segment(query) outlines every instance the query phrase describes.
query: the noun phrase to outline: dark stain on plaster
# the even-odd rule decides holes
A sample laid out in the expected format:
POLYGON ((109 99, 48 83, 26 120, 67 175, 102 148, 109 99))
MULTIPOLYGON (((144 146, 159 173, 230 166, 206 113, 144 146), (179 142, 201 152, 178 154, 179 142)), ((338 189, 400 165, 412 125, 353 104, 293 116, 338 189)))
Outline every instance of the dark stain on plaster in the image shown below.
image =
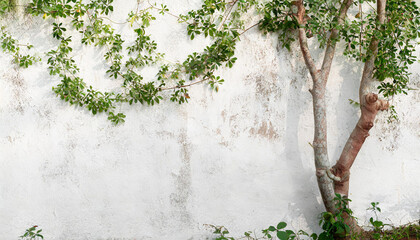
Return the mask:
MULTIPOLYGON (((420 121, 413 119, 409 112, 403 113, 399 112, 398 108, 401 104, 401 102, 390 102, 396 106, 397 115, 402 121, 396 121, 394 120, 390 123, 387 122, 387 117, 388 119, 390 113, 386 111, 379 113, 375 125, 379 126, 379 130, 377 134, 380 141, 384 142, 383 148, 389 151, 394 151, 398 149, 400 145, 401 127, 405 128, 409 128, 412 132, 417 134, 420 138, 420 131, 416 130, 420 128, 420 121)), ((416 103, 420 101, 420 91, 415 90, 409 92, 408 96, 400 96, 406 98, 411 98, 411 103, 416 103)), ((416 74, 411 77, 410 82, 410 87, 416 89, 420 89, 420 74, 416 74)))
POLYGON ((224 110, 221 112, 221 116, 224 123, 226 120, 226 114, 227 114, 226 110, 224 110))
POLYGON ((252 135, 256 135, 261 137, 266 138, 270 140, 274 139, 279 138, 279 136, 271 121, 265 121, 267 122, 263 122, 258 125, 257 126, 250 129, 249 132, 252 135))
POLYGON ((12 88, 13 98, 11 105, 14 110, 18 113, 20 114, 24 114, 25 108, 29 101, 26 96, 26 93, 27 87, 24 80, 20 75, 18 71, 18 70, 15 69, 5 74, 5 78, 9 80, 11 84, 12 88))
POLYGON ((218 143, 223 146, 225 147, 229 147, 230 143, 225 139, 220 128, 217 128, 214 132, 217 136, 218 134, 219 139, 218 143))
MULTIPOLYGON (((410 92, 409 93, 410 96, 412 94, 413 101, 412 102, 414 106, 418 106, 417 105, 420 101, 420 74, 418 73, 417 73, 413 75, 412 79, 410 79, 412 88, 417 89, 410 92)), ((418 137, 420 137, 420 121, 417 120, 419 119, 412 119, 414 120, 410 121, 409 126, 413 131, 412 132, 417 134, 418 137)), ((410 115, 407 116, 410 117, 410 115)))
POLYGON ((376 125, 379 126, 380 130, 378 132, 378 138, 379 140, 384 142, 383 146, 386 150, 390 151, 394 151, 398 149, 399 147, 399 140, 401 132, 400 127, 400 122, 395 121, 390 123, 387 122, 387 116, 383 116, 389 114, 385 112, 377 117, 376 125))
POLYGON ((43 106, 39 106, 41 107, 37 108, 36 113, 37 114, 39 119, 38 121, 38 125, 40 129, 44 129, 49 128, 51 127, 51 123, 55 122, 55 118, 56 116, 54 112, 52 111, 51 107, 46 104, 43 106))
POLYGON ((44 182, 59 182, 64 183, 67 178, 72 176, 74 174, 73 171, 71 160, 68 156, 67 153, 63 160, 61 159, 52 161, 46 160, 43 165, 42 174, 42 175, 44 182))
POLYGON ((175 134, 172 132, 164 130, 160 131, 158 131, 157 134, 160 138, 165 139, 171 139, 175 137, 175 134))
POLYGON ((181 158, 182 164, 178 174, 174 174, 175 182, 175 191, 170 196, 170 201, 172 208, 172 216, 176 221, 185 225, 189 227, 192 223, 190 214, 188 210, 188 205, 189 199, 191 195, 191 159, 191 144, 188 140, 187 135, 185 130, 182 130, 178 137, 178 141, 180 145, 181 149, 181 158))
POLYGON ((276 120, 281 121, 281 116, 279 116, 276 107, 278 106, 273 102, 279 102, 281 99, 281 90, 277 83, 277 73, 271 71, 267 71, 267 74, 261 75, 248 75, 247 78, 255 82, 255 96, 257 101, 261 106, 263 111, 262 111, 261 115, 254 116, 254 125, 248 131, 251 136, 255 136, 265 138, 271 140, 279 138, 278 132, 272 121, 276 120))
POLYGON ((45 182, 53 181, 54 182, 58 181, 64 184, 69 181, 78 186, 79 182, 77 174, 74 170, 76 166, 75 163, 75 153, 77 146, 77 138, 73 134, 74 129, 69 123, 66 127, 66 132, 68 133, 68 137, 64 138, 62 142, 59 143, 59 149, 63 149, 58 152, 64 153, 60 159, 48 159, 44 162, 42 172, 42 176, 45 182))
POLYGON ((238 137, 238 136, 241 131, 237 124, 238 120, 237 120, 239 116, 239 114, 234 114, 229 117, 229 124, 232 136, 234 137, 238 137))
MULTIPOLYGON (((256 89, 255 95, 258 101, 269 101, 271 97, 275 97, 275 98, 279 99, 281 95, 281 91, 277 91, 278 87, 275 82, 277 78, 276 74, 272 72, 268 72, 267 75, 259 75, 254 77, 255 85, 256 89)), ((247 76, 250 77, 252 76, 247 76)))
POLYGON ((24 135, 22 134, 24 133, 18 132, 14 132, 13 134, 6 136, 6 138, 10 144, 19 144, 18 142, 21 140, 24 135))

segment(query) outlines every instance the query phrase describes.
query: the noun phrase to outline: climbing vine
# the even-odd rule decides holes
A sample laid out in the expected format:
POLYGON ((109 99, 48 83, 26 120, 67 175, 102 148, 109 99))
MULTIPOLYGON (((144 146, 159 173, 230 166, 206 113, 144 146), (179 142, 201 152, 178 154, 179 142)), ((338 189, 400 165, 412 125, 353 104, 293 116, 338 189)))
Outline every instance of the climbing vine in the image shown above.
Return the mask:
MULTIPOLYGON (((189 100, 188 86, 206 82, 216 93, 225 80, 215 73, 222 67, 232 68, 237 60, 235 56, 236 46, 242 35, 250 29, 258 26, 263 33, 274 33, 278 35, 280 45, 290 51, 294 50, 293 42, 299 39, 302 52, 315 84, 324 81, 328 78, 336 43, 341 41, 344 45, 343 54, 354 60, 367 63, 374 59, 372 77, 379 82, 378 91, 384 98, 391 98, 398 94, 407 94, 409 87, 409 66, 417 61, 415 54, 416 39, 420 37, 420 13, 414 1, 408 0, 387 0, 383 21, 378 20, 378 14, 372 0, 313 0, 303 1, 281 0, 260 1, 256 0, 204 0, 201 7, 183 14, 175 14, 165 5, 139 0, 135 9, 128 14, 124 23, 132 30, 136 39, 130 42, 115 30, 111 16, 114 9, 113 0, 32 0, 25 7, 27 13, 33 16, 43 17, 50 25, 52 36, 59 44, 45 54, 49 74, 59 79, 60 83, 53 87, 54 94, 70 104, 86 108, 94 114, 107 113, 109 120, 116 124, 125 121, 125 114, 116 110, 119 104, 158 104, 167 95, 162 92, 170 92, 169 100, 181 104, 189 100), (177 19, 179 23, 185 25, 188 37, 193 41, 198 35, 209 39, 211 43, 201 51, 191 53, 184 61, 172 62, 165 59, 165 54, 160 52, 156 42, 148 32, 150 26, 160 15, 168 15, 177 19), (121 88, 115 91, 100 91, 87 84, 81 75, 75 60, 72 45, 74 31, 81 35, 80 44, 93 46, 104 51, 103 58, 107 66, 106 76, 121 82, 121 88), (317 69, 307 49, 307 38, 313 38, 320 48, 330 49, 331 58, 326 57, 321 70, 317 69), (158 72, 154 79, 146 79, 142 74, 143 69, 151 66, 158 67, 158 72), (255 23, 248 23, 245 16, 250 12, 255 13, 261 18, 255 23)), ((25 52, 33 47, 31 44, 21 44, 2 26, 0 32, 1 47, 4 52, 11 55, 14 63, 26 68, 42 59, 25 52)), ((347 236, 350 229, 340 217, 353 214, 346 204, 334 207, 338 212, 331 211, 324 214, 321 223, 326 235, 325 239, 331 239, 337 234, 347 236)), ((295 233, 284 229, 287 225, 280 223, 263 231, 264 236, 269 238, 275 233, 278 238, 285 239, 297 237, 301 235, 310 236, 305 233, 295 233)), ((317 171, 322 177, 326 175, 338 185, 345 179, 334 175, 327 166, 317 166, 317 171)), ((0 15, 9 15, 16 6, 15 2, 10 0, 0 0, 0 15)), ((377 96, 372 92, 365 102, 371 102, 375 111, 388 109, 387 103, 377 107, 377 96)), ((315 147, 324 152, 320 155, 329 164, 325 154, 327 143, 325 137, 325 145, 319 138, 315 147)), ((371 222, 376 231, 382 230, 382 224, 373 218, 371 222)), ((395 108, 390 106, 391 118, 397 119, 395 108)), ((349 102, 362 107, 367 105, 352 100, 349 102)), ((364 138, 358 142, 358 150, 368 134, 363 134, 364 138)), ((342 198, 333 200, 339 203, 347 200, 342 198)), ((325 124, 323 131, 326 131, 326 121, 318 121, 325 124)), ((374 117, 367 130, 372 128, 374 117)), ((324 97, 325 85, 320 96, 324 97)))
MULTIPOLYGON (((236 43, 240 40, 241 34, 248 30, 243 17, 247 12, 255 11, 262 16, 261 20, 250 27, 258 26, 264 33, 277 32, 282 46, 290 50, 297 36, 294 32, 299 26, 296 18, 297 8, 293 0, 277 0, 262 2, 255 0, 205 0, 201 8, 179 15, 170 12, 166 5, 139 0, 136 9, 129 13, 125 22, 134 32, 137 38, 127 47, 123 47, 125 40, 114 29, 109 15, 114 11, 113 0, 93 0, 87 3, 79 0, 32 0, 26 7, 26 11, 33 16, 41 16, 45 19, 52 18, 52 37, 60 41, 59 46, 46 54, 50 74, 59 77, 62 82, 52 89, 60 98, 73 104, 85 107, 94 114, 104 112, 108 113, 108 119, 115 123, 124 122, 125 114, 116 112, 116 105, 120 103, 154 105, 163 99, 162 91, 171 91, 170 101, 180 103, 189 102, 188 87, 204 81, 217 92, 224 79, 214 73, 222 66, 232 67, 236 61, 235 53, 236 43), (165 60, 165 54, 159 52, 157 44, 146 30, 159 14, 174 16, 181 23, 186 25, 187 33, 191 40, 200 35, 211 39, 212 43, 201 52, 192 52, 184 61, 173 63, 165 60), (122 82, 120 90, 111 92, 98 91, 84 82, 72 57, 71 38, 70 30, 76 30, 82 35, 81 44, 94 46, 105 49, 104 59, 108 65, 107 75, 122 82), (155 79, 144 79, 140 71, 147 66, 158 66, 159 70, 155 79)), ((353 3, 360 10, 352 19, 347 17, 343 26, 336 26, 340 0, 326 1, 305 1, 305 6, 308 10, 305 19, 307 37, 315 36, 321 48, 326 47, 330 28, 338 27, 341 39, 345 42, 344 54, 360 61, 365 61, 369 51, 368 41, 374 36, 380 40, 378 57, 375 63, 375 78, 380 81, 379 91, 385 97, 392 97, 397 94, 406 93, 410 88, 408 66, 416 61, 414 54, 416 44, 415 39, 420 36, 418 29, 420 22, 420 14, 414 1, 396 0, 389 0, 387 6, 387 22, 381 26, 376 27, 375 11, 371 4, 374 0, 360 0, 353 3)), ((41 59, 20 53, 23 46, 30 49, 32 45, 20 45, 2 26, 0 38, 3 50, 13 56, 14 62, 23 67, 27 67, 41 59)), ((5 14, 15 7, 14 1, 0 0, 0 14, 5 14)), ((395 109, 392 105, 391 112, 395 113, 395 109)), ((396 114, 391 115, 396 119, 396 114)))
POLYGON ((38 58, 29 54, 22 54, 22 48, 29 50, 33 47, 33 45, 25 44, 21 44, 7 32, 4 26, 0 27, 0 37, 1 47, 3 51, 13 56, 13 62, 17 64, 19 66, 24 68, 28 68, 31 65, 38 61, 40 61, 40 58, 38 58))
MULTIPOLYGON (((214 73, 222 66, 232 68, 237 58, 234 55, 237 42, 243 32, 247 30, 242 17, 250 8, 258 3, 254 0, 240 0, 232 1, 206 0, 200 9, 191 11, 184 15, 177 15, 170 12, 166 5, 154 3, 147 1, 138 1, 136 9, 128 14, 126 22, 122 23, 128 25, 136 35, 136 39, 127 47, 122 47, 125 40, 115 30, 112 25, 113 21, 109 17, 114 10, 113 0, 93 0, 88 3, 77 0, 33 0, 26 7, 27 12, 34 16, 41 16, 45 19, 52 19, 52 37, 59 41, 58 47, 46 53, 48 68, 50 75, 59 77, 62 81, 52 89, 60 98, 74 105, 86 108, 94 114, 104 112, 108 113, 108 119, 115 123, 124 122, 125 114, 116 111, 116 105, 122 103, 155 105, 163 99, 162 91, 171 91, 169 99, 173 102, 181 103, 188 102, 189 97, 188 90, 189 86, 202 82, 208 83, 211 89, 217 91, 224 80, 214 73), (152 21, 156 20, 157 15, 165 15, 165 13, 175 17, 187 27, 188 36, 193 40, 198 34, 211 39, 212 43, 201 52, 192 52, 184 61, 173 63, 165 60, 165 54, 159 52, 157 44, 147 32, 152 21), (81 44, 94 46, 105 50, 103 57, 108 65, 107 76, 122 81, 120 91, 99 91, 88 85, 80 75, 79 69, 72 55, 73 50, 71 46, 72 38, 70 30, 77 30, 81 35, 81 44), (155 79, 144 79, 140 72, 146 66, 158 66, 159 70, 155 79)), ((3 38, 3 49, 15 56, 15 62, 22 66, 27 67, 33 64, 37 59, 29 55, 21 55, 16 41, 4 32, 3 38)), ((3 8, 3 12, 7 12, 9 8, 3 8)))

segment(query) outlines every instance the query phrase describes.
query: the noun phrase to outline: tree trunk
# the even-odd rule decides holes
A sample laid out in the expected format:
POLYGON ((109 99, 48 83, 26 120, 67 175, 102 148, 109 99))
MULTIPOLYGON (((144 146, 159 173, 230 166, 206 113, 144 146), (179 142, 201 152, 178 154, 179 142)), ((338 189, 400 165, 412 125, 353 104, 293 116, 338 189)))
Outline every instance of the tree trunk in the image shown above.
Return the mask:
MULTIPOLYGON (((365 140, 369 135, 369 131, 373 126, 374 121, 378 111, 388 109, 389 103, 384 100, 378 100, 378 96, 375 94, 370 92, 373 87, 375 79, 373 78, 374 68, 374 64, 378 51, 379 40, 373 37, 369 46, 369 51, 371 54, 365 63, 359 91, 359 98, 361 110, 361 116, 349 138, 337 163, 332 167, 331 171, 338 178, 334 185, 335 192, 342 195, 347 196, 349 191, 349 183, 350 169, 365 140)), ((386 0, 377 0, 377 18, 378 22, 377 31, 385 20, 385 14, 386 0)))
POLYGON ((340 178, 340 180, 335 182, 334 187, 335 193, 342 194, 340 195, 348 196, 349 188, 349 183, 350 169, 355 160, 355 159, 365 140, 369 135, 369 130, 373 127, 373 123, 377 114, 381 110, 386 110, 389 106, 388 102, 383 100, 379 100, 377 95, 373 93, 369 93, 364 96, 363 102, 361 104, 361 111, 362 113, 360 118, 349 138, 347 142, 337 163, 333 166, 332 171, 334 175, 340 178))
POLYGON ((328 155, 327 132, 327 116, 326 111, 325 92, 325 83, 320 82, 319 79, 314 81, 314 86, 311 92, 313 96, 313 107, 315 128, 314 131, 314 139, 313 144, 315 161, 316 173, 318 184, 320 190, 324 205, 327 211, 332 212, 336 212, 337 210, 335 207, 334 199, 335 195, 333 186, 333 182, 326 173, 330 166, 328 155))
MULTIPOLYGON (((313 82, 313 89, 310 91, 313 97, 313 109, 315 130, 314 131, 314 139, 313 144, 317 181, 326 210, 333 213, 337 212, 334 200, 335 194, 334 190, 333 177, 330 171, 330 164, 328 156, 327 127, 326 100, 325 100, 326 86, 335 52, 338 35, 338 29, 332 29, 327 45, 321 70, 317 69, 309 51, 307 40, 305 27, 306 23, 305 18, 305 9, 303 4, 303 0, 298 0, 297 5, 298 9, 297 20, 299 24, 299 41, 301 50, 307 67, 311 75, 313 82)), ((343 24, 347 12, 354 0, 344 0, 341 5, 337 21, 338 25, 343 24)))
MULTIPOLYGON (((378 111, 387 109, 389 105, 387 101, 379 100, 377 95, 369 92, 372 88, 373 82, 374 64, 378 51, 379 40, 374 37, 371 40, 369 51, 370 55, 365 63, 359 93, 361 112, 361 116, 355 128, 351 134, 347 142, 337 163, 330 170, 330 165, 328 157, 327 128, 326 102, 325 100, 326 86, 335 52, 336 43, 338 42, 339 32, 337 28, 331 30, 331 33, 327 44, 321 69, 318 70, 311 56, 308 46, 305 27, 306 23, 305 18, 305 11, 303 0, 296 0, 298 9, 297 18, 299 26, 299 42, 302 54, 313 81, 313 89, 310 91, 313 97, 313 105, 314 123, 315 127, 313 144, 317 181, 326 210, 332 213, 336 213, 339 209, 336 209, 334 200, 335 194, 340 194, 344 196, 348 196, 349 188, 349 181, 350 169, 365 140, 369 135, 369 131, 373 126, 374 121, 378 111)), ((343 24, 348 10, 353 3, 353 0, 343 0, 337 19, 337 27, 343 24)), ((385 12, 386 0, 377 0, 377 18, 378 22, 377 31, 385 21, 385 12)), ((347 215, 344 215, 345 223, 351 227, 352 231, 360 233, 363 229, 359 227, 355 219, 347 215)))

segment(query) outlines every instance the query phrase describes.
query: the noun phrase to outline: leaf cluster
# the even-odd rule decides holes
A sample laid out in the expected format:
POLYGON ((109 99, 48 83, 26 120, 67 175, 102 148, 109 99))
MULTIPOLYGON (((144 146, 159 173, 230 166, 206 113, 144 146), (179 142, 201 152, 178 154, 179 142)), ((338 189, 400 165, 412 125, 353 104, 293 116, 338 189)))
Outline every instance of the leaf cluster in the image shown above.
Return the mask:
MULTIPOLYGON (((200 82, 207 82, 212 90, 218 91, 224 80, 214 74, 222 66, 232 68, 237 59, 234 55, 237 42, 240 38, 240 30, 244 30, 244 22, 241 18, 251 7, 257 4, 257 0, 205 0, 201 8, 187 13, 178 17, 179 21, 187 24, 187 30, 190 40, 201 34, 211 39, 212 43, 201 52, 195 52, 191 54, 182 62, 161 64, 165 61, 164 54, 158 52, 158 45, 147 32, 147 28, 155 18, 153 10, 163 15, 169 13, 174 16, 165 5, 149 4, 149 6, 139 5, 136 10, 129 13, 127 20, 124 24, 129 24, 136 36, 134 42, 125 46, 125 41, 107 21, 113 22, 108 16, 114 11, 113 0, 93 0, 89 2, 74 0, 32 0, 27 7, 27 13, 36 16, 41 16, 45 19, 53 17, 52 28, 52 37, 59 41, 58 47, 47 52, 49 74, 61 78, 60 83, 52 89, 61 99, 75 105, 86 108, 94 114, 104 112, 108 113, 108 119, 115 123, 124 122, 125 114, 114 112, 118 103, 155 105, 163 99, 162 91, 172 91, 169 99, 174 102, 183 103, 189 100, 188 87, 200 82), (82 34, 81 43, 85 45, 92 45, 105 51, 104 59, 109 65, 107 75, 111 78, 122 80, 121 90, 107 92, 99 91, 86 84, 83 78, 79 77, 79 70, 72 56, 72 39, 68 31, 73 29, 82 34), (140 72, 144 67, 160 65, 156 79, 146 82, 140 72)), ((3 50, 14 53, 19 50, 11 39, 4 35, 3 39, 3 50)), ((29 56, 17 55, 19 62, 26 67, 33 63, 33 59, 29 56)))
MULTIPOLYGON (((380 25, 377 20, 375 9, 372 7, 367 11, 359 11, 357 17, 352 20, 347 20, 341 30, 342 39, 346 42, 346 46, 344 54, 353 58, 359 61, 365 61, 373 55, 369 44, 374 39, 379 41, 378 52, 375 62, 374 77, 381 83, 378 87, 379 92, 385 97, 391 97, 401 93, 406 94, 409 89, 409 66, 417 61, 415 54, 416 40, 420 35, 419 29, 420 27, 420 12, 415 2, 410 0, 388 0, 386 7, 386 19, 384 24, 380 25)), ((363 4, 362 0, 357 4, 363 4)), ((370 1, 364 1, 369 3, 370 1)))
MULTIPOLYGON (((330 34, 333 29, 339 30, 339 37, 331 41, 343 40, 345 44, 344 55, 363 62, 373 55, 369 46, 373 39, 379 41, 379 49, 375 61, 374 78, 381 82, 377 90, 386 98, 402 93, 406 94, 409 89, 409 66, 417 61, 415 55, 416 39, 420 37, 420 18, 419 9, 414 0, 388 0, 386 7, 386 22, 381 26, 377 20, 376 9, 372 6, 373 0, 362 0, 354 1, 352 7, 358 10, 357 15, 346 17, 343 25, 338 25, 338 14, 342 0, 306 0, 304 4, 306 12, 304 27, 309 38, 314 36, 317 40, 319 47, 323 48, 327 45, 330 34)), ((283 47, 289 49, 296 36, 293 31, 299 27, 296 18, 297 8, 294 1, 288 0, 273 0, 267 2, 263 8, 264 17, 260 23, 260 28, 265 32, 275 32, 279 34, 279 39, 283 47)))
POLYGON ((8 12, 10 12, 15 9, 16 5, 16 0, 0 0, 0 16, 6 14, 8 12))
POLYGON ((11 36, 5 29, 5 27, 0 27, 0 42, 2 50, 7 53, 13 56, 13 62, 17 64, 19 66, 25 68, 27 68, 35 63, 35 62, 40 61, 40 59, 32 55, 28 54, 21 54, 21 47, 23 47, 27 49, 28 50, 32 48, 33 48, 33 46, 28 44, 29 45, 23 45, 18 43, 18 41, 11 36))
POLYGON ((351 230, 349 226, 345 223, 345 219, 354 219, 353 212, 348 206, 351 200, 336 193, 334 200, 336 204, 335 206, 338 211, 336 213, 324 212, 321 214, 321 218, 319 224, 324 231, 319 235, 319 239, 324 240, 322 239, 329 240, 333 240, 338 237, 343 238, 351 235, 351 230))
POLYGON ((298 23, 296 19, 297 7, 293 5, 293 1, 289 0, 275 0, 267 2, 262 9, 263 17, 260 21, 259 27, 264 33, 275 32, 279 34, 279 40, 283 48, 290 50, 291 44, 296 38, 294 31, 299 27, 298 23))
MULTIPOLYGON (((215 74, 222 65, 231 68, 236 63, 235 50, 242 33, 246 32, 243 16, 254 8, 264 17, 257 23, 263 32, 277 32, 282 46, 290 50, 291 44, 296 39, 295 28, 305 27, 308 38, 315 36, 321 48, 326 46, 330 34, 333 29, 339 30, 339 37, 331 41, 343 40, 345 44, 344 54, 364 62, 372 54, 369 49, 369 43, 374 39, 379 40, 379 49, 375 64, 374 77, 380 81, 379 92, 388 98, 400 93, 407 93, 409 77, 408 67, 416 61, 414 54, 416 39, 419 35, 419 11, 414 1, 398 0, 389 0, 387 6, 387 22, 380 26, 376 20, 376 13, 373 8, 364 12, 362 5, 370 4, 374 0, 364 0, 354 1, 353 7, 359 7, 359 13, 352 19, 346 18, 343 25, 338 25, 337 13, 340 8, 341 0, 310 0, 304 1, 306 13, 304 26, 300 26, 296 20, 297 8, 294 0, 271 0, 261 4, 256 0, 205 0, 200 8, 178 16, 170 13, 166 5, 149 4, 130 12, 125 23, 132 27, 136 37, 134 43, 127 43, 107 21, 113 22, 108 16, 114 11, 113 0, 93 0, 87 3, 76 0, 32 0, 27 7, 28 13, 54 19, 52 26, 52 37, 61 42, 58 49, 49 51, 48 58, 50 74, 59 76, 62 82, 53 89, 59 97, 73 104, 84 106, 94 114, 107 111, 111 119, 121 116, 118 122, 124 122, 123 114, 114 114, 117 103, 137 103, 153 105, 163 100, 163 91, 172 91, 169 98, 172 102, 185 103, 189 100, 188 87, 201 82, 207 82, 210 88, 217 91, 224 80, 215 74), (166 63, 165 55, 159 52, 157 44, 147 32, 147 28, 155 19, 154 10, 163 15, 170 14, 178 18, 179 22, 186 24, 188 37, 192 40, 199 35, 211 39, 212 43, 201 52, 193 52, 182 62, 166 63), (81 44, 93 45, 104 50, 104 59, 109 65, 107 75, 122 82, 121 89, 115 92, 102 92, 87 86, 78 74, 78 69, 71 56, 72 50, 68 45, 72 38, 66 36, 69 29, 76 29, 82 36, 81 44), (157 78, 146 82, 140 72, 146 66, 158 66, 157 78), (70 19, 71 25, 65 26, 69 21, 65 18, 70 19)), ((8 34, 2 34, 1 40, 3 50, 14 55, 15 62, 24 67, 31 65, 37 59, 32 56, 19 54, 19 46, 8 34)))
POLYGON ((44 239, 43 235, 41 234, 42 230, 43 229, 36 229, 39 227, 36 225, 26 229, 26 230, 24 234, 20 236, 20 239, 25 240, 31 240, 44 239))

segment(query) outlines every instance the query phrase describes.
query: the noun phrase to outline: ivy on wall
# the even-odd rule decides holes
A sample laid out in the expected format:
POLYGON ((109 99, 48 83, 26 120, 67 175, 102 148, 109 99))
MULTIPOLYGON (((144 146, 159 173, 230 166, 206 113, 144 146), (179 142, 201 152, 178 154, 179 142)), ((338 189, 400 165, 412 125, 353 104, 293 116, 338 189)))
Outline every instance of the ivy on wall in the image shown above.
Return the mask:
MULTIPOLYGON (((86 108, 94 114, 104 112, 108 114, 108 119, 117 124, 124 121, 125 115, 116 111, 116 105, 122 103, 155 105, 163 99, 162 91, 172 91, 169 98, 172 102, 183 103, 189 101, 188 87, 205 81, 216 92, 225 80, 215 74, 216 70, 223 66, 231 68, 236 62, 235 49, 241 35, 251 28, 258 26, 264 33, 277 32, 282 46, 290 50, 291 44, 296 38, 297 23, 295 2, 290 0, 276 0, 260 2, 256 0, 204 0, 202 7, 182 15, 177 15, 170 12, 166 5, 153 3, 146 1, 138 1, 136 9, 129 13, 124 24, 128 25, 136 35, 136 39, 126 47, 122 46, 126 41, 114 28, 110 16, 114 10, 113 0, 92 0, 88 3, 80 0, 33 0, 25 7, 27 13, 33 16, 41 16, 51 23, 52 37, 59 41, 58 47, 46 53, 49 73, 60 78, 61 82, 52 89, 58 96, 71 104, 86 108), (177 18, 179 22, 186 25, 188 37, 192 40, 198 35, 211 39, 211 44, 202 51, 191 53, 184 61, 173 63, 165 60, 165 54, 159 52, 157 44, 147 32, 148 28, 158 15, 169 15, 177 18), (111 78, 121 80, 121 88, 117 91, 104 92, 87 85, 82 77, 72 55, 70 30, 81 33, 81 45, 92 45, 105 50, 104 59, 108 67, 106 73, 111 78), (140 71, 147 66, 156 66, 160 69, 154 79, 144 79, 140 71), (244 15, 251 11, 263 16, 255 25, 245 26, 244 15)), ((374 8, 363 9, 362 6, 371 6, 372 0, 360 0, 353 3, 360 11, 352 18, 347 19, 340 29, 340 39, 345 42, 344 54, 359 61, 365 61, 369 51, 368 41, 374 36, 380 41, 378 58, 375 63, 375 78, 380 81, 379 91, 385 97, 391 97, 400 93, 407 93, 409 77, 408 66, 416 61, 414 54, 416 44, 415 39, 420 36, 418 29, 420 22, 419 12, 414 1, 398 0, 389 0, 387 6, 387 21, 377 31, 374 8)), ((321 48, 325 47, 328 37, 328 30, 338 26, 335 14, 338 10, 339 1, 305 0, 307 37, 315 36, 321 48)), ((22 54, 22 48, 30 49, 33 45, 20 45, 2 26, 0 34, 1 48, 6 52, 12 55, 15 63, 22 67, 27 67, 42 59, 29 55, 22 54)), ((9 14, 16 4, 12 0, 0 0, 0 14, 9 14)), ((391 106, 391 112, 395 113, 395 109, 391 106)))
MULTIPOLYGON (((222 66, 232 67, 237 59, 234 57, 236 44, 242 32, 246 31, 244 21, 240 18, 257 2, 253 0, 228 2, 214 0, 205 2, 199 10, 191 11, 184 15, 177 15, 170 13, 166 5, 153 4, 148 1, 138 1, 136 9, 129 13, 125 22, 136 35, 136 40, 127 47, 123 47, 124 39, 114 29, 109 15, 114 11, 113 0, 93 0, 88 3, 77 0, 34 0, 26 6, 27 13, 36 16, 41 16, 45 19, 52 19, 52 37, 60 41, 58 47, 46 53, 48 68, 50 75, 59 77, 62 81, 52 89, 61 99, 78 106, 86 108, 94 114, 104 112, 108 113, 108 119, 115 123, 124 122, 125 115, 115 111, 118 103, 155 105, 163 99, 162 92, 171 90, 170 101, 181 103, 188 102, 189 96, 187 87, 202 82, 207 82, 213 90, 218 91, 219 87, 224 81, 221 77, 215 75, 215 71, 222 66), (158 14, 163 15, 168 14, 177 18, 179 22, 187 25, 188 35, 192 40, 198 35, 203 35, 212 40, 212 44, 208 46, 201 52, 193 52, 183 62, 171 63, 165 60, 165 54, 157 51, 157 44, 146 31, 158 14), (119 79, 122 83, 119 92, 106 92, 97 90, 85 83, 72 56, 72 37, 68 30, 76 30, 82 35, 81 44, 92 45, 105 50, 104 59, 108 65, 107 74, 110 78, 119 79), (159 70, 155 79, 144 79, 140 72, 146 66, 158 66, 159 70)), ((33 56, 20 54, 17 41, 6 33, 3 26, 1 39, 3 50, 13 55, 16 63, 26 68, 39 60, 33 56)), ((7 12, 12 8, 4 7, 2 14, 7 12)), ((2 0, 2 4, 9 6, 7 1, 2 0)))

